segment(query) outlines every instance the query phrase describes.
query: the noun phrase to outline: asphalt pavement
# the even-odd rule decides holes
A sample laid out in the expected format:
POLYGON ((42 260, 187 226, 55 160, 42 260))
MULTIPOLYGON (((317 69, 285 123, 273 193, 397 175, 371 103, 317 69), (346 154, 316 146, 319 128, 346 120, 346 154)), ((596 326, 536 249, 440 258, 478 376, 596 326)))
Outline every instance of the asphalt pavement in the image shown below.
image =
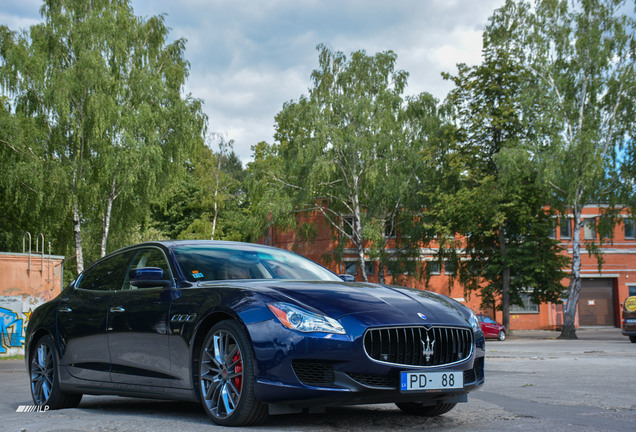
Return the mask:
MULTIPOLYGON (((254 431, 385 431, 449 430, 454 431, 636 431, 636 346, 616 328, 584 328, 579 330, 577 340, 558 340, 559 332, 537 331, 514 331, 506 341, 487 341, 486 383, 481 390, 470 393, 468 403, 460 404, 448 414, 431 419, 403 415, 393 404, 331 408, 326 413, 271 416, 264 425, 248 429, 254 431)), ((0 430, 8 432, 95 432, 132 431, 136 432, 213 431, 230 430, 213 425, 197 404, 104 396, 85 396, 78 408, 58 411, 36 412, 18 412, 21 406, 32 405, 28 387, 28 379, 23 360, 1 360, 0 365, 0 430)))

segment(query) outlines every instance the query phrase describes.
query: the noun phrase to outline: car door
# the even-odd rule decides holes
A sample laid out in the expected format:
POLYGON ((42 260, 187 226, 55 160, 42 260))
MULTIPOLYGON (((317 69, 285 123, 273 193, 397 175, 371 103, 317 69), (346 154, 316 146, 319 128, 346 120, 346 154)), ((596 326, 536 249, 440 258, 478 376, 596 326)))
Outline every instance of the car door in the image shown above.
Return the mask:
POLYGON ((136 268, 157 267, 163 270, 164 280, 173 280, 172 273, 164 252, 158 247, 146 247, 135 250, 127 270, 122 288, 114 293, 108 313, 108 339, 111 364, 111 378, 112 382, 135 385, 170 386, 172 381, 169 353, 168 320, 172 289, 164 286, 146 287, 142 288, 131 285, 129 281, 129 271, 136 268))
POLYGON ((498 327, 496 322, 490 318, 486 316, 481 316, 481 320, 483 324, 482 327, 483 332, 486 337, 497 337, 499 332, 498 327))
POLYGON ((97 262, 82 273, 71 292, 63 298, 58 307, 57 336, 62 360, 70 374, 77 378, 98 381, 110 381, 110 358, 106 331, 107 327, 107 316, 113 294, 122 285, 126 268, 130 259, 131 253, 123 252, 97 262))

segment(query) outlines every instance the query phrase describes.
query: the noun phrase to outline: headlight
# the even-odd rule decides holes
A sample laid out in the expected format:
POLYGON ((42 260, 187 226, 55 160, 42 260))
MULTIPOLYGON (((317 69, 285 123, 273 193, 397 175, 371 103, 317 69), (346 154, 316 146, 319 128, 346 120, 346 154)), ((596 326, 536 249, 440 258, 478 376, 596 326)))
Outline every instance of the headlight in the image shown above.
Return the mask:
POLYGON ((266 304, 276 317, 285 327, 302 332, 319 332, 341 334, 346 334, 344 328, 335 320, 329 317, 310 312, 288 303, 272 303, 274 304, 266 304))
POLYGON ((471 310, 470 311, 469 322, 474 332, 479 332, 481 331, 481 327, 478 319, 475 313, 471 310))

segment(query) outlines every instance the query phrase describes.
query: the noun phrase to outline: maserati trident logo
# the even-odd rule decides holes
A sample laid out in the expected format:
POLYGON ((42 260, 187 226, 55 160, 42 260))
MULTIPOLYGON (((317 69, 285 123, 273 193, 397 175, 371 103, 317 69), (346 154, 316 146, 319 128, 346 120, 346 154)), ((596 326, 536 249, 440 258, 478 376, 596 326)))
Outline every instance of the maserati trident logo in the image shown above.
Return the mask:
POLYGON ((425 357, 426 362, 428 362, 433 355, 434 353, 434 346, 435 342, 434 340, 431 342, 427 333, 426 343, 422 340, 421 339, 423 350, 423 354, 425 357))

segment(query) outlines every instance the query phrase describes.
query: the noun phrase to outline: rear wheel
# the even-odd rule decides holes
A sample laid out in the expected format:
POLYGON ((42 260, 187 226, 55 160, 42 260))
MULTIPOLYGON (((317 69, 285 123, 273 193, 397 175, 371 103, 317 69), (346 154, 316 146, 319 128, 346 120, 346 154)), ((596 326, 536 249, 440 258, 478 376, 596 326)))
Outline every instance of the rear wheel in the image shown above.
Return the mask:
POLYGON ((199 379, 199 388, 204 409, 216 424, 227 426, 241 426, 261 424, 268 416, 267 405, 256 400, 254 389, 255 378, 254 369, 254 357, 251 344, 245 332, 235 321, 227 320, 218 323, 212 327, 204 341, 201 352, 199 379))
POLYGON ((396 406, 406 414, 421 416, 426 417, 433 417, 441 415, 446 413, 452 410, 456 405, 456 403, 441 403, 439 402, 435 405, 423 405, 422 403, 414 402, 404 402, 400 403, 396 403, 396 406))
POLYGON ((506 334, 504 330, 501 330, 498 335, 498 340, 500 341, 504 341, 506 338, 506 334))
POLYGON ((50 409, 73 408, 78 406, 83 394, 78 394, 63 392, 60 388, 58 372, 58 365, 57 356, 53 339, 47 335, 38 340, 31 351, 30 356, 30 379, 31 383, 30 387, 33 400, 38 406, 46 406, 50 409))
POLYGON ((632 343, 636 343, 636 336, 629 336, 630 340, 632 343))

